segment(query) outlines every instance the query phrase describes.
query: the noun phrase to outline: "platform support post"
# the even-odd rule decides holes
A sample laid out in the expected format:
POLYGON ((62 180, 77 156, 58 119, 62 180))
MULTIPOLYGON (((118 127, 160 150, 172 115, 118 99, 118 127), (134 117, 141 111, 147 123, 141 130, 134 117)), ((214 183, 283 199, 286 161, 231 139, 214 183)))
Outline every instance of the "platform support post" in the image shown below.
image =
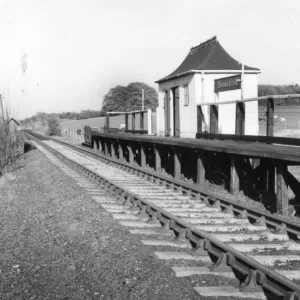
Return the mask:
POLYGON ((276 165, 276 190, 277 208, 277 212, 282 215, 284 216, 288 216, 289 214, 288 210, 289 206, 288 191, 288 172, 287 165, 280 161, 276 165))
POLYGON ((174 179, 179 180, 181 179, 181 161, 180 152, 177 150, 179 149, 173 148, 174 150, 174 179))
POLYGON ((239 164, 239 160, 240 158, 236 156, 231 156, 230 161, 230 192, 232 195, 236 195, 239 191, 240 187, 240 181, 238 172, 239 164))
POLYGON ((205 178, 205 169, 203 155, 200 151, 197 151, 197 185, 202 186, 204 184, 205 178))
POLYGON ((129 162, 130 164, 134 163, 134 158, 133 149, 131 144, 128 145, 129 157, 129 162))
POLYGON ((161 155, 160 150, 159 150, 157 145, 154 145, 154 149, 155 161, 155 168, 156 172, 161 172, 161 155))
POLYGON ((108 142, 106 141, 104 141, 105 149, 105 153, 103 154, 108 155, 109 151, 108 150, 108 142))
POLYGON ((115 147, 114 143, 115 142, 111 141, 111 158, 114 159, 116 158, 115 147))
POLYGON ((141 155, 141 167, 145 167, 146 165, 146 157, 144 145, 141 143, 140 147, 141 147, 140 151, 141 155))
POLYGON ((120 141, 118 145, 119 159, 122 160, 124 159, 123 149, 121 144, 120 141))

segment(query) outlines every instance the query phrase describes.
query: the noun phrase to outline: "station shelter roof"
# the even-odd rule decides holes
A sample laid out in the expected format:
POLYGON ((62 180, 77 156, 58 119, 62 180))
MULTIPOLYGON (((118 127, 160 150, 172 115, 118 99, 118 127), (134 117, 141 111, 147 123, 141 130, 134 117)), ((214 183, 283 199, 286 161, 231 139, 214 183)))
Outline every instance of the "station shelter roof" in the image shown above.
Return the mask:
MULTIPOLYGON (((176 77, 180 77, 196 71, 208 70, 211 71, 223 71, 221 70, 235 71, 242 70, 242 64, 229 55, 221 45, 216 36, 212 38, 198 45, 199 46, 192 47, 188 55, 177 69, 167 76, 155 82, 158 83, 164 82, 172 79, 176 77)), ((251 73, 260 73, 260 69, 251 67, 244 65, 244 72, 251 71, 251 73)))

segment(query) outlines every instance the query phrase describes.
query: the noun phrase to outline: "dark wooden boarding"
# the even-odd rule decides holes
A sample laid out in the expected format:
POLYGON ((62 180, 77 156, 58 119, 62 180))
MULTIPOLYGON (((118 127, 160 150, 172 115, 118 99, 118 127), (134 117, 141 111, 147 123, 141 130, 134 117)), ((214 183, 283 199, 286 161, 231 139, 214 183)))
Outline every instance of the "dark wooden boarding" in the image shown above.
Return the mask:
MULTIPOLYGON (((162 137, 134 134, 136 135, 121 135, 113 133, 105 133, 101 134, 96 134, 92 137, 101 137, 109 139, 115 139, 127 141, 142 142, 172 146, 192 148, 202 150, 232 154, 243 155, 250 157, 261 158, 266 158, 277 159, 300 164, 300 148, 287 145, 280 145, 268 144, 260 142, 252 143, 254 142, 228 140, 206 139, 179 138, 167 137, 162 137)), ((244 139, 247 136, 243 136, 244 139)), ((295 139, 290 139, 294 141, 295 139)))
POLYGON ((183 173, 187 171, 190 167, 194 167, 195 174, 194 179, 195 184, 202 186, 214 160, 214 155, 218 154, 222 159, 217 162, 229 161, 229 190, 233 195, 238 193, 241 188, 241 181, 246 177, 251 179, 261 189, 271 195, 276 195, 276 211, 283 215, 288 215, 289 207, 288 186, 294 191, 297 200, 300 196, 300 183, 288 170, 288 165, 300 165, 300 147, 294 146, 299 144, 296 139, 283 139, 271 137, 253 137, 229 135, 225 138, 222 134, 218 140, 219 135, 198 134, 198 139, 187 138, 159 137, 139 134, 134 131, 135 135, 124 132, 117 132, 97 133, 92 135, 92 144, 95 150, 100 151, 114 159, 126 160, 130 164, 137 164, 142 167, 152 164, 155 171, 159 173, 163 171, 171 174, 175 180, 180 180, 183 173), (270 143, 274 142, 287 143, 284 145, 270 143), (289 141, 293 145, 288 145, 289 141))

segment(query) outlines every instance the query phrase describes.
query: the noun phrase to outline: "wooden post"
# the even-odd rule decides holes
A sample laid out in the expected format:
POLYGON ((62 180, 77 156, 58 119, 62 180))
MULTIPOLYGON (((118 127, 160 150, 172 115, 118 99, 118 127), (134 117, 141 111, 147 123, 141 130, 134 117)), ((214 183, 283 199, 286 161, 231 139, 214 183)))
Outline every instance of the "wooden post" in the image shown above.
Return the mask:
POLYGON ((236 105, 236 123, 235 134, 238 135, 244 135, 245 131, 245 107, 243 102, 237 102, 236 105))
POLYGON ((132 130, 135 130, 135 113, 132 113, 132 130))
POLYGON ((236 156, 231 156, 230 163, 231 161, 230 176, 230 193, 234 195, 235 195, 239 192, 240 184, 239 176, 238 172, 239 164, 239 160, 240 158, 236 156))
POLYGON ((267 101, 267 122, 266 135, 269 136, 273 136, 274 134, 274 100, 273 98, 269 98, 267 101))
POLYGON ((273 163, 271 159, 267 166, 267 171, 268 187, 267 189, 270 194, 274 195, 275 191, 275 165, 273 163))
POLYGON ((128 146, 129 156, 129 163, 132 164, 134 163, 134 156, 133 152, 132 145, 129 144, 128 146))
POLYGON ((109 114, 106 114, 106 129, 109 129, 109 114))
POLYGON ((203 115, 201 106, 199 106, 201 105, 197 106, 197 133, 202 133, 202 129, 203 115))
POLYGON ((109 151, 108 150, 108 146, 107 141, 104 141, 105 149, 105 153, 103 154, 108 155, 109 151))
POLYGON ((155 168, 156 172, 161 172, 161 155, 160 150, 159 150, 157 145, 154 145, 155 162, 155 168))
POLYGON ((116 157, 115 149, 114 144, 113 140, 112 142, 111 140, 111 158, 115 159, 116 157))
POLYGON ((210 133, 214 134, 218 134, 218 107, 215 105, 211 105, 210 108, 210 133))
POLYGON ((277 212, 282 215, 284 216, 288 216, 289 214, 288 210, 289 206, 288 193, 288 173, 287 166, 283 161, 282 163, 281 161, 277 163, 276 168, 276 183, 277 181, 276 188, 277 208, 277 212))
POLYGON ((141 146, 141 153, 140 151, 141 155, 141 167, 145 167, 146 165, 146 157, 144 145, 141 143, 140 148, 141 146))
POLYGON ((125 117, 125 130, 126 130, 130 129, 128 127, 128 115, 126 112, 125 117))
POLYGON ((174 136, 176 137, 180 137, 180 102, 179 87, 175 87, 177 88, 173 89, 174 105, 173 110, 174 108, 174 136))
MULTIPOLYGON (((148 134, 152 134, 152 111, 153 110, 149 109, 147 111, 147 117, 148 123, 147 121, 148 129, 148 134)), ((158 118, 158 114, 156 114, 156 118, 158 118)))
POLYGON ((173 148, 174 150, 174 179, 179 180, 181 179, 181 159, 180 154, 178 150, 179 149, 173 148))
POLYGON ((204 184, 205 178, 205 169, 203 155, 200 151, 197 151, 197 185, 202 186, 204 184))
POLYGON ((122 160, 124 159, 123 149, 121 144, 120 141, 118 145, 119 155, 119 159, 122 160))
POLYGON ((140 130, 144 130, 144 112, 141 112, 140 115, 140 130))

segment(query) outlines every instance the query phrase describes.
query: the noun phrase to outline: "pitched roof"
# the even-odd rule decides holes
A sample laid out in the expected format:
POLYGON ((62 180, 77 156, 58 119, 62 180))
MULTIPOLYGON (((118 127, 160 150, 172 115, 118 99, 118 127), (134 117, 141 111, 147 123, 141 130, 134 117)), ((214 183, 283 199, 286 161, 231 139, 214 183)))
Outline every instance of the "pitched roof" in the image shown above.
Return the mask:
MULTIPOLYGON (((158 83, 163 82, 178 76, 186 75, 186 73, 193 72, 193 70, 211 70, 209 71, 218 70, 229 70, 236 71, 242 69, 242 64, 230 56, 220 44, 216 36, 212 38, 198 45, 199 46, 192 47, 188 55, 177 69, 167 76, 155 82, 158 83)), ((261 71, 257 68, 255 68, 244 65, 244 71, 253 71, 258 73, 261 71)))

